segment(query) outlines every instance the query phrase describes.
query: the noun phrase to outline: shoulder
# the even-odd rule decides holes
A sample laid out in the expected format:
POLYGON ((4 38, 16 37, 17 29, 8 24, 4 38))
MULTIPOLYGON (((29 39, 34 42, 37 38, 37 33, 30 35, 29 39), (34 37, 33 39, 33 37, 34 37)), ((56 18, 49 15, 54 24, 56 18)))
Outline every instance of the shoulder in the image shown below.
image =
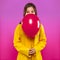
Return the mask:
POLYGON ((21 29, 21 24, 18 24, 15 29, 15 31, 20 31, 21 29))
POLYGON ((40 24, 40 29, 39 30, 40 32, 44 32, 45 31, 44 26, 43 24, 40 24))
POLYGON ((44 29, 44 27, 42 23, 40 25, 40 29, 44 29))
POLYGON ((18 28, 22 27, 21 26, 21 24, 19 24, 15 27, 18 28))

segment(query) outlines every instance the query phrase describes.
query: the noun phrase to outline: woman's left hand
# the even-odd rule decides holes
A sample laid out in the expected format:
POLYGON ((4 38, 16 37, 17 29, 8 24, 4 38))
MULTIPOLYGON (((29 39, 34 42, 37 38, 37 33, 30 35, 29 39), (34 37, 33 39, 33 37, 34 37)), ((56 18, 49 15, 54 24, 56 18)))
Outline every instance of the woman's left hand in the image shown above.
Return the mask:
POLYGON ((32 55, 36 53, 36 50, 33 48, 29 50, 29 55, 32 55))

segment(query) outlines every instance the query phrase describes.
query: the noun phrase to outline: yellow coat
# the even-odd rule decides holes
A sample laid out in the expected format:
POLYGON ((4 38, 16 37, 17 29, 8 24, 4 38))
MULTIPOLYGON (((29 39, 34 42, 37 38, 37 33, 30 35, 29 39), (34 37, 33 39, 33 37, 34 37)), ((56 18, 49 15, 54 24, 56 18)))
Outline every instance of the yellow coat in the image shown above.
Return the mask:
POLYGON ((40 29, 37 34, 36 34, 34 39, 31 39, 26 36, 22 29, 22 25, 20 24, 18 24, 15 30, 14 35, 14 41, 13 39, 14 46, 18 52, 17 59, 18 60, 42 60, 41 50, 43 50, 46 45, 46 37, 43 26, 41 23, 40 29), (29 53, 29 49, 30 49, 33 48, 36 50, 36 54, 35 54, 31 56, 27 53, 29 53))

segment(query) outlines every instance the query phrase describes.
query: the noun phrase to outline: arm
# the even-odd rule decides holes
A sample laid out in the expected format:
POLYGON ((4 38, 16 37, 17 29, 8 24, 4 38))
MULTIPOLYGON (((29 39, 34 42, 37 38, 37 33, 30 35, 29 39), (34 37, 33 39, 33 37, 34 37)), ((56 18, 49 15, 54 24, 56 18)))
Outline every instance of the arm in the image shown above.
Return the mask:
POLYGON ((17 51, 27 56, 29 56, 28 51, 29 53, 29 49, 22 44, 21 41, 21 37, 20 32, 21 34, 21 29, 20 25, 18 25, 15 30, 14 35, 14 39, 13 44, 14 42, 14 47, 15 47, 17 51))
POLYGON ((40 30, 39 37, 39 41, 34 47, 34 48, 36 51, 40 51, 44 49, 46 45, 46 35, 45 34, 43 25, 41 23, 40 30))

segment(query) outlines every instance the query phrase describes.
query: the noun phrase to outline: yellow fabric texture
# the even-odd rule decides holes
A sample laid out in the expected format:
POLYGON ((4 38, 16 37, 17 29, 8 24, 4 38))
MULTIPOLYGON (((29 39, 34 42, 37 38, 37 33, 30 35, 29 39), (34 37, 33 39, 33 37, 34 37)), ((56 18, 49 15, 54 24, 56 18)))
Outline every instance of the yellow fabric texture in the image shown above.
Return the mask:
POLYGON ((46 36, 44 30, 44 28, 42 24, 41 23, 40 28, 37 34, 36 34, 34 39, 28 38, 24 32, 22 28, 22 24, 18 24, 14 32, 14 38, 13 43, 16 50, 18 51, 17 60, 42 60, 41 50, 43 50, 45 48, 46 44, 46 36), (29 53, 29 49, 30 49, 33 48, 37 51, 36 52, 35 54, 30 56, 29 53))

